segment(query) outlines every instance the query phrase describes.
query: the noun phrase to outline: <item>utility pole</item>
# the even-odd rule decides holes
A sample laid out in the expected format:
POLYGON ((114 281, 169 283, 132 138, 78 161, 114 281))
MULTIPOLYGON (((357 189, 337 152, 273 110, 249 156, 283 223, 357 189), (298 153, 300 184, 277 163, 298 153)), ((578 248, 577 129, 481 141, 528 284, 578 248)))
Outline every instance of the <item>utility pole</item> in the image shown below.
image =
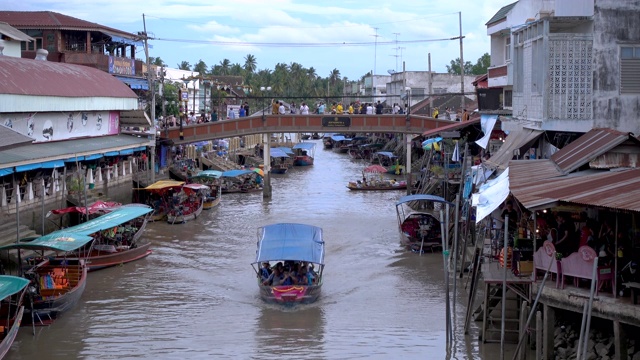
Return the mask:
POLYGON ((461 16, 461 12, 459 12, 459 32, 460 52, 460 56, 461 78, 461 110, 463 111, 465 107, 464 80, 464 68, 463 45, 462 27, 461 16))
MULTIPOLYGON (((149 155, 150 161, 151 173, 150 182, 155 184, 155 167, 156 145, 156 132, 157 132, 155 124, 155 88, 151 70, 149 55, 148 44, 148 37, 146 29, 146 23, 145 16, 143 13, 143 24, 144 34, 143 32, 144 40, 146 61, 147 69, 147 78, 149 86, 149 91, 151 91, 151 105, 150 109, 151 121, 152 122, 151 127, 152 134, 151 136, 150 157, 149 155)), ((164 107, 164 101, 163 104, 164 107)))
POLYGON ((374 46, 374 66, 372 75, 375 75, 376 69, 377 51, 377 38, 381 36, 378 35, 378 29, 379 28, 375 27, 375 34, 373 35, 375 39, 374 46))
POLYGON ((400 49, 398 46, 398 35, 400 35, 400 33, 393 33, 395 36, 395 45, 396 43, 395 52, 396 52, 395 55, 396 60, 395 63, 395 70, 397 73, 398 69, 398 59, 399 55, 398 54, 398 50, 400 49))

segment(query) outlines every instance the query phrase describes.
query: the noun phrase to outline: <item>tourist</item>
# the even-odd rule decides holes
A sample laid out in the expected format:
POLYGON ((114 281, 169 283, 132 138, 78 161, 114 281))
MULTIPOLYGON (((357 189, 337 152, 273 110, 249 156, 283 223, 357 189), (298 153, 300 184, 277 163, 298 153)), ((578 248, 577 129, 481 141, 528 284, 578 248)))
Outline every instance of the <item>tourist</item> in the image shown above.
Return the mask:
POLYGON ((382 104, 380 100, 379 99, 375 107, 375 113, 378 114, 383 114, 384 105, 382 104))
POLYGON ((281 115, 286 113, 286 110, 283 102, 279 102, 278 113, 278 114, 282 114, 281 115))
POLYGON ((437 107, 436 106, 433 110, 433 112, 432 117, 437 119, 439 115, 439 108, 437 107))
POLYGON ((270 266, 269 262, 263 262, 262 265, 262 267, 260 271, 260 275, 262 283, 263 283, 269 279, 270 278, 273 271, 270 267, 270 266))
POLYGON ((272 115, 277 115, 279 112, 279 103, 278 101, 274 99, 272 102, 272 115))
POLYGON ((339 102, 336 107, 336 113, 339 114, 343 114, 344 112, 343 106, 341 102, 339 102))
POLYGON ((348 109, 348 114, 354 114, 354 108, 353 103, 350 103, 348 109))
POLYGON ((557 231, 557 240, 555 244, 556 251, 566 256, 577 250, 577 247, 575 241, 575 226, 565 214, 558 214, 556 219, 558 224, 557 231))
POLYGON ((308 115, 309 113, 309 109, 308 105, 304 102, 303 102, 300 107, 300 114, 304 115, 308 115))
POLYGON ((469 115, 466 108, 465 110, 464 108, 462 115, 462 121, 464 122, 469 120, 469 115))
POLYGON ((509 233, 513 233, 517 231, 518 217, 518 213, 513 207, 513 203, 509 200, 505 202, 505 207, 501 213, 501 217, 504 223, 507 215, 509 218, 508 229, 509 233))
POLYGON ((243 106, 245 110, 245 116, 250 116, 250 110, 248 102, 245 101, 244 106, 243 106))
POLYGON ((245 117, 246 115, 246 111, 244 107, 242 105, 239 109, 239 117, 245 117))
POLYGON ((374 112, 373 107, 371 103, 367 103, 366 108, 366 114, 368 115, 372 115, 374 112))
POLYGON ((295 102, 291 102, 289 108, 290 106, 290 113, 292 114, 296 114, 296 106, 295 102))

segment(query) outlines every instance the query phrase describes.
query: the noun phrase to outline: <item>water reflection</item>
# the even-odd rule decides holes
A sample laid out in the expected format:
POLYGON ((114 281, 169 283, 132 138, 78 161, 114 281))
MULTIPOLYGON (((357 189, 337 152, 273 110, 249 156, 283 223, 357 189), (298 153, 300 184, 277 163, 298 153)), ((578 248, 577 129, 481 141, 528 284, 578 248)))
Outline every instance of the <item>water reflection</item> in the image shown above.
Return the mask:
POLYGON ((322 308, 316 305, 299 305, 290 308, 274 306, 269 306, 265 304, 261 309, 255 336, 258 348, 262 354, 267 354, 271 357, 281 359, 298 359, 302 358, 313 359, 322 358, 324 353, 325 336, 324 335, 326 322, 322 308))

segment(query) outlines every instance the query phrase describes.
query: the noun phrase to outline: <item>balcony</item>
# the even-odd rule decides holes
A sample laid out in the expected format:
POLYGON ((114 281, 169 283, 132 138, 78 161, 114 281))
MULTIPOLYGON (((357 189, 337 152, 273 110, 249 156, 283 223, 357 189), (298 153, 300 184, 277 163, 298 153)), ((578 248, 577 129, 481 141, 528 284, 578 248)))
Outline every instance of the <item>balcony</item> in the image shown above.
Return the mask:
POLYGON ((132 63, 132 58, 114 57, 114 63, 125 64, 116 68, 119 70, 114 70, 110 71, 109 55, 93 53, 71 52, 65 52, 62 57, 61 62, 82 65, 92 67, 106 72, 123 75, 132 75, 141 76, 146 73, 146 64, 140 60, 133 60, 133 66, 132 63))
POLYGON ((510 81, 509 70, 510 64, 504 64, 499 66, 489 67, 488 70, 488 85, 491 89, 491 87, 502 87, 512 85, 512 81, 510 81))

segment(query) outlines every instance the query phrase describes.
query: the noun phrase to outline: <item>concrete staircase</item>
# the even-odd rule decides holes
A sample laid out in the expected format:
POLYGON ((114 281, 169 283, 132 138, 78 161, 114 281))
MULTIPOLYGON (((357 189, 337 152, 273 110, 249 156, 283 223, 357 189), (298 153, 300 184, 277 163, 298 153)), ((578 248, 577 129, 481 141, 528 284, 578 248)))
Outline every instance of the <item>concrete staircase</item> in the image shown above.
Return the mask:
POLYGON ((27 226, 21 223, 18 229, 17 224, 15 216, 6 216, 2 218, 2 222, 0 225, 0 246, 15 243, 19 237, 20 239, 40 235, 35 231, 31 229, 27 226), (17 231, 20 236, 16 236, 17 231))
POLYGON ((230 160, 227 160, 221 157, 215 156, 211 156, 211 158, 200 157, 200 163, 207 166, 210 168, 221 171, 226 171, 236 169, 241 169, 241 166, 230 160))

